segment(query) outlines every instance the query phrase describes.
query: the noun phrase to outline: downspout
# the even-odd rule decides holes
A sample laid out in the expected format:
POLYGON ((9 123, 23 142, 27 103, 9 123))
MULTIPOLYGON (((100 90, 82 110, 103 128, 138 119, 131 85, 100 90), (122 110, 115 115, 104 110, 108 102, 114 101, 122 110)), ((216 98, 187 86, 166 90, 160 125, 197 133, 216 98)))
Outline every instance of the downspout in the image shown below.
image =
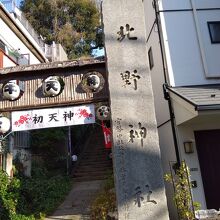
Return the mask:
POLYGON ((166 74, 166 65, 165 56, 162 44, 162 39, 160 27, 159 20, 159 13, 157 10, 157 4, 156 0, 153 0, 155 12, 156 22, 158 28, 158 32, 160 48, 161 52, 163 69, 164 78, 164 82, 163 87, 164 97, 168 102, 169 111, 171 123, 173 137, 175 152, 177 161, 177 165, 180 165, 180 159, 178 145, 176 132, 175 127, 175 117, 171 101, 169 93, 167 92, 168 82, 166 74))

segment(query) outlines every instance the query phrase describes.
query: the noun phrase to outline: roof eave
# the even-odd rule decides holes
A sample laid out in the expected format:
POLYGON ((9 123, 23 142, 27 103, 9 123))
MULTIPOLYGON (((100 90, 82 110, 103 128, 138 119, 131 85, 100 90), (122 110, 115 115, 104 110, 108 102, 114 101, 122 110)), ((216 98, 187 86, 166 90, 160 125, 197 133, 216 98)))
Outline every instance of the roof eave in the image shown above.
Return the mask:
POLYGON ((216 110, 220 110, 220 105, 196 105, 195 110, 198 111, 203 111, 216 110))

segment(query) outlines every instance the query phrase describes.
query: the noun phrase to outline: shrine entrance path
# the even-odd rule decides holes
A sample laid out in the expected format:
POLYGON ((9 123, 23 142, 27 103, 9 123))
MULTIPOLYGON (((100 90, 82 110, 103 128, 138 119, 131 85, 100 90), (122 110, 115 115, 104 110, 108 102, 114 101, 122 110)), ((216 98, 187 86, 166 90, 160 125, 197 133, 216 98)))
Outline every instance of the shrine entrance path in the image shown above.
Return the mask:
POLYGON ((110 173, 112 173, 112 162, 109 156, 109 152, 104 147, 104 138, 101 127, 97 125, 97 127, 93 129, 87 138, 88 138, 85 144, 85 149, 79 162, 79 163, 73 171, 72 174, 72 179, 73 183, 72 188, 68 195, 66 196, 65 200, 57 209, 52 215, 46 218, 46 220, 89 220, 90 207, 91 203, 99 192, 101 192, 106 181, 110 173))
POLYGON ((93 180, 95 181, 80 182, 76 182, 73 184, 72 189, 68 195, 67 196, 65 200, 57 209, 52 215, 44 219, 47 220, 89 220, 90 205, 93 200, 102 187, 103 183, 104 180, 93 180))

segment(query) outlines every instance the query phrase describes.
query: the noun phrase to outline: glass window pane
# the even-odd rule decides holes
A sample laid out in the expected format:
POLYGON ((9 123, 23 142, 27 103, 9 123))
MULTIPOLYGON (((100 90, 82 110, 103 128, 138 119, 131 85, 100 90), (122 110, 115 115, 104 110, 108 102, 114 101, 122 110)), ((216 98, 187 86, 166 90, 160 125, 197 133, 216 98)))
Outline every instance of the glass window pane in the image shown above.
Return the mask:
POLYGON ((220 43, 220 22, 208 22, 209 32, 210 32, 211 42, 214 43, 220 43))

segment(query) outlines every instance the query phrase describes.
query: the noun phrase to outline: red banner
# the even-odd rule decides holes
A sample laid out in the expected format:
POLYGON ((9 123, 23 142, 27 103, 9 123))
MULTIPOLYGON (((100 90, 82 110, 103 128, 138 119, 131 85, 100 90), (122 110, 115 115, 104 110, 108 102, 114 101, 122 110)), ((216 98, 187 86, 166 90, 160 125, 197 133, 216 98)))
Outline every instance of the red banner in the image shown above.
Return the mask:
POLYGON ((107 127, 103 121, 102 122, 102 128, 104 136, 105 142, 105 147, 106 149, 110 149, 112 146, 111 136, 111 132, 110 128, 107 127))

